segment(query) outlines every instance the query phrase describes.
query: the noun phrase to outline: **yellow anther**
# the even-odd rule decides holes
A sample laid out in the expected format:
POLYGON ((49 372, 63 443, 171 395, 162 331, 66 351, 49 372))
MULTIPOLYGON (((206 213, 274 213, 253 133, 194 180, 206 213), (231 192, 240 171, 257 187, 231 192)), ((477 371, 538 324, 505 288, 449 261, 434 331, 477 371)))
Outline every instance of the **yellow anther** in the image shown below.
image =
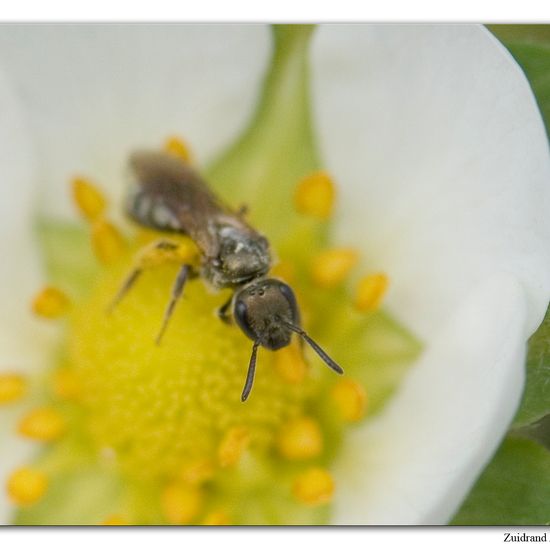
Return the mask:
POLYGON ((275 352, 275 367, 276 371, 283 380, 291 384, 297 384, 303 382, 307 375, 308 367, 304 359, 300 346, 295 341, 292 344, 275 352))
POLYGON ((63 399, 71 400, 75 400, 79 398, 81 393, 81 384, 78 375, 74 370, 67 368, 61 368, 54 373, 53 382, 53 390, 55 395, 63 399))
POLYGON ((7 482, 7 493, 13 503, 20 506, 26 506, 31 505, 39 501, 45 493, 48 485, 48 481, 45 475, 41 472, 35 469, 27 467, 23 467, 12 472, 7 482))
POLYGON ((322 252, 314 258, 311 267, 311 273, 314 283, 323 288, 330 288, 342 283, 351 270, 356 264, 359 258, 359 255, 356 250, 349 248, 334 248, 322 252))
POLYGON ((0 373, 0 405, 2 405, 15 402, 22 398, 25 394, 27 389, 27 381, 23 376, 13 373, 0 373))
POLYGON ((107 526, 120 526, 129 525, 128 521, 126 519, 123 515, 119 514, 112 514, 108 516, 104 519, 104 520, 100 522, 100 525, 107 526))
POLYGON ((125 247, 124 239, 116 227, 112 224, 104 220, 97 220, 92 227, 92 247, 96 256, 100 262, 107 264, 119 258, 123 252, 125 247))
POLYGON ((47 442, 55 440, 62 436, 65 431, 66 425, 64 420, 60 413, 54 409, 49 407, 42 407, 33 410, 26 414, 20 421, 18 427, 19 434, 32 439, 47 442))
POLYGON ((32 302, 32 310, 36 315, 44 318, 53 319, 61 317, 68 311, 70 304, 70 300, 64 292, 54 287, 47 286, 38 293, 34 298, 32 302))
POLYGON ((178 157, 188 163, 191 163, 193 159, 190 149, 187 143, 180 138, 174 136, 170 136, 165 142, 164 147, 165 151, 178 157))
POLYGON ((103 214, 107 204, 104 196, 98 188, 88 180, 83 178, 76 178, 72 180, 72 187, 73 199, 80 212, 87 220, 92 221, 99 219, 103 214))
POLYGON ((218 458, 219 464, 223 467, 227 467, 235 465, 239 460, 247 447, 250 439, 250 434, 248 429, 244 427, 233 427, 227 431, 218 448, 218 458))
POLYGON ((291 262, 283 260, 276 264, 271 271, 271 275, 282 279, 288 283, 291 283, 295 280, 296 274, 294 265, 291 262))
POLYGON ((215 526, 232 525, 232 522, 228 514, 223 511, 219 510, 217 511, 213 511, 206 515, 201 525, 210 526, 215 526))
POLYGON ((314 506, 325 504, 331 501, 335 488, 334 481, 330 473, 325 469, 318 467, 313 467, 300 474, 295 480, 293 486, 293 493, 295 498, 302 503, 307 505, 314 506))
POLYGON ((356 308, 363 312, 376 310, 380 305, 386 293, 389 283, 388 277, 383 273, 377 273, 363 277, 359 282, 355 300, 355 304, 356 308))
POLYGON ((161 503, 164 514, 168 522, 175 525, 184 525, 189 524, 197 517, 201 510, 203 501, 203 493, 196 487, 175 483, 166 487, 163 492, 161 498, 161 503))
POLYGON ((192 485, 198 485, 207 481, 214 476, 216 467, 212 460, 200 458, 187 464, 183 467, 179 477, 183 481, 192 485))
POLYGON ((366 412, 367 398, 365 391, 362 385, 355 381, 347 378, 336 382, 331 391, 331 398, 333 403, 341 418, 347 422, 355 422, 363 418, 366 412))
POLYGON ((323 219, 329 218, 332 212, 335 200, 336 193, 334 183, 328 174, 323 171, 319 171, 305 177, 298 183, 294 198, 296 210, 300 213, 323 219))
POLYGON ((311 418, 303 417, 294 419, 281 427, 277 440, 277 447, 280 454, 285 458, 291 460, 303 460, 313 458, 319 455, 323 449, 323 438, 321 430, 317 422, 311 418))

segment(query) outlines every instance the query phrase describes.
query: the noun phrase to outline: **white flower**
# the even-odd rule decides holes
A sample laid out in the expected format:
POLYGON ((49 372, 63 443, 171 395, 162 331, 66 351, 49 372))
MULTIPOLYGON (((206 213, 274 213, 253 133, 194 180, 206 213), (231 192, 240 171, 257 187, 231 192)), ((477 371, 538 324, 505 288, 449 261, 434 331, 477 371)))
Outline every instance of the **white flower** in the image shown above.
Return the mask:
MULTIPOLYGON (((313 106, 323 159, 342 189, 336 237, 361 249, 372 264, 391 274, 390 310, 425 341, 425 351, 382 414, 349 435, 337 460, 337 488, 332 523, 420 524, 448 522, 495 449, 517 408, 523 384, 526 341, 541 321, 550 296, 550 166, 546 136, 529 84, 509 54, 484 28, 464 25, 406 26, 322 25, 312 41, 313 106)), ((262 26, 60 26, 0 27, 0 119, 2 266, 0 274, 2 363, 39 368, 45 344, 37 339, 35 325, 23 317, 22 307, 41 281, 30 226, 35 211, 64 217, 69 207, 65 191, 67 175, 91 171, 118 193, 120 165, 128 150, 160 141, 171 130, 179 127, 196 149, 200 160, 209 159, 239 134, 250 115, 269 52, 269 32, 262 26)), ((21 459, 3 442, 0 477, 21 459)))

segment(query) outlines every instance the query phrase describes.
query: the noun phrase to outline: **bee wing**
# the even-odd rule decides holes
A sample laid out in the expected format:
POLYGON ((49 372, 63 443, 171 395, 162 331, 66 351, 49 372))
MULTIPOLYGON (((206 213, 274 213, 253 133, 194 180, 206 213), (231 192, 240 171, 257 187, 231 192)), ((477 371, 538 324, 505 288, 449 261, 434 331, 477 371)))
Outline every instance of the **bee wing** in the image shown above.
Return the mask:
POLYGON ((190 236, 208 257, 216 256, 218 247, 216 232, 212 230, 212 225, 219 218, 228 216, 228 211, 210 190, 198 174, 186 163, 174 156, 158 152, 136 152, 130 156, 130 168, 132 179, 131 188, 126 207, 128 215, 139 223, 157 230, 182 233, 190 236))

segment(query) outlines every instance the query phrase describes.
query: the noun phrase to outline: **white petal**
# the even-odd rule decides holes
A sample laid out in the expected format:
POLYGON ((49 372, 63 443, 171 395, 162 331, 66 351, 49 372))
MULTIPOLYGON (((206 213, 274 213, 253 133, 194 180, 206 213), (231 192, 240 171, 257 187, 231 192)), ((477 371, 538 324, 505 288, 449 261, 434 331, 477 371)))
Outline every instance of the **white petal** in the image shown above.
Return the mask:
MULTIPOLYGON (((0 183, 0 225, 2 237, 0 243, 0 302, 1 306, 0 327, 0 371, 15 371, 27 374, 44 368, 53 343, 52 333, 31 317, 29 307, 31 298, 41 284, 38 253, 33 245, 32 232, 33 227, 31 213, 34 199, 32 186, 33 178, 32 159, 27 131, 22 120, 20 106, 4 73, 0 71, 0 165, 2 169, 2 179, 0 183)), ((12 436, 16 415, 20 414, 23 405, 0 410, 0 484, 2 488, 8 471, 21 464, 33 446, 12 436)), ((0 490, 0 523, 5 522, 8 508, 5 492, 0 490)))
POLYGON ((397 398, 393 399, 383 414, 350 437, 338 459, 335 471, 338 481, 338 495, 333 522, 341 524, 438 524, 450 517, 467 493, 478 471, 489 458, 502 436, 502 429, 511 420, 518 403, 519 391, 523 384, 523 370, 519 368, 525 356, 525 298, 523 288, 510 276, 503 276, 489 281, 476 290, 449 320, 400 388, 397 398))
POLYGON ((387 305, 426 342, 426 351, 392 402, 371 429, 359 432, 347 455, 348 460, 356 459, 340 471, 361 471, 354 483, 364 491, 343 488, 337 507, 337 522, 419 523, 447 521, 497 445, 508 424, 521 392, 525 340, 541 322, 550 294, 550 163, 545 132, 529 85, 510 55, 484 28, 464 25, 353 26, 322 26, 314 44, 314 92, 322 150, 327 165, 342 186, 337 240, 363 248, 370 269, 384 269, 393 281, 387 305))
POLYGON ((109 189, 111 196, 122 189, 120 180, 128 153, 138 147, 158 147, 170 133, 180 134, 189 142, 201 162, 219 151, 241 132, 254 106, 259 83, 266 66, 270 45, 268 28, 261 25, 21 25, 17 26, 0 26, 0 60, 15 77, 29 115, 29 124, 35 143, 43 195, 41 203, 48 213, 56 215, 73 212, 67 194, 67 180, 76 173, 90 176, 109 189))

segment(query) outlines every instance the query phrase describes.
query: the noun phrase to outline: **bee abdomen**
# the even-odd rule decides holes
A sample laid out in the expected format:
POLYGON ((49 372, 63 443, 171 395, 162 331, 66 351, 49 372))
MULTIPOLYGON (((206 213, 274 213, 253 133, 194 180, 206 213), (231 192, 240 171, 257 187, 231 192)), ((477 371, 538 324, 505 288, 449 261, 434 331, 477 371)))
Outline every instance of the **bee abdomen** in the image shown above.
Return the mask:
POLYGON ((166 204, 162 196, 156 196, 147 192, 147 190, 139 186, 135 186, 128 195, 126 207, 127 214, 137 222, 148 227, 161 231, 182 232, 182 228, 177 216, 166 204))

